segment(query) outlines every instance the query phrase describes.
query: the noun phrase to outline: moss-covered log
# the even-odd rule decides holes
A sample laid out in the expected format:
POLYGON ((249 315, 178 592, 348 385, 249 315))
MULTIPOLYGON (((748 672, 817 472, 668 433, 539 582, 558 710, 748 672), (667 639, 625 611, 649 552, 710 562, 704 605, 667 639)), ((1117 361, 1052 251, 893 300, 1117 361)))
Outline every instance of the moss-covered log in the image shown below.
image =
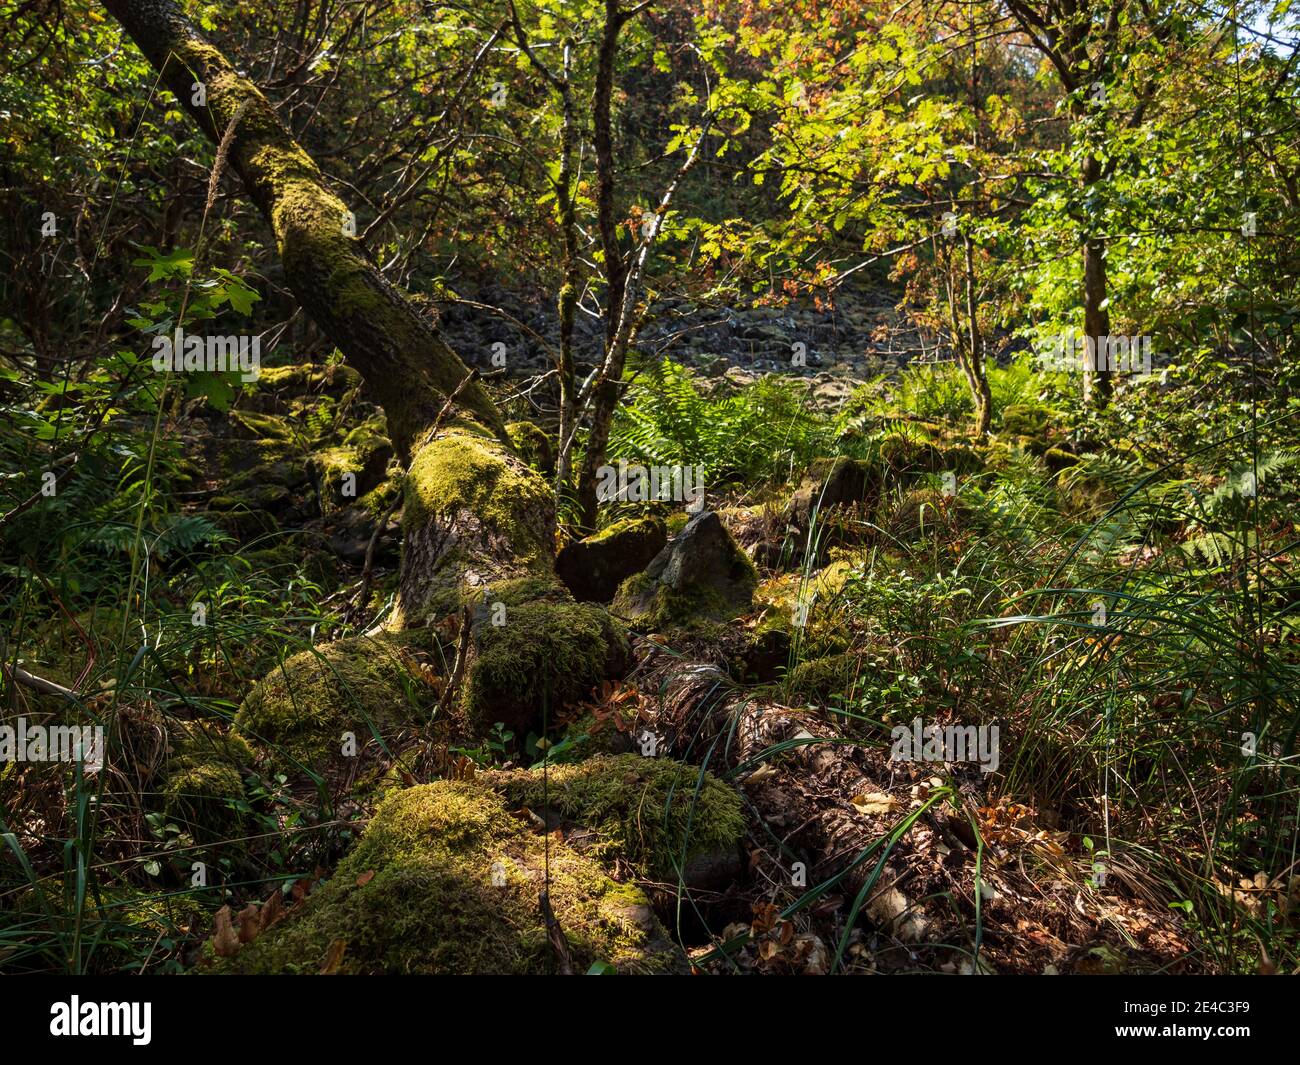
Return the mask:
MULTIPOLYGON (((105 0, 105 6, 122 24, 171 89, 221 149, 272 228, 290 289, 362 377, 385 412, 392 443, 409 466, 404 513, 404 544, 399 596, 390 627, 416 628, 473 605, 474 653, 465 677, 478 721, 506 719, 523 727, 539 717, 542 704, 624 660, 624 637, 609 623, 558 629, 527 688, 531 700, 524 705, 518 692, 504 712, 480 705, 485 694, 500 695, 501 685, 481 674, 511 617, 501 611, 528 604, 542 604, 516 616, 531 621, 572 601, 554 576, 555 501, 543 477, 519 458, 491 397, 408 300, 382 277, 353 233, 347 206, 328 186, 318 167, 282 124, 268 100, 205 38, 172 0, 105 0), (601 664, 601 670, 572 668, 578 659, 601 664)), ((562 613, 553 619, 561 626, 571 615, 562 613)))
POLYGON ((120 22, 181 103, 216 143, 227 137, 227 163, 242 177, 249 195, 272 227, 288 285, 300 302, 363 377, 387 415, 392 442, 404 456, 411 454, 453 393, 457 408, 504 439, 504 425, 487 391, 476 381, 463 385, 470 372, 408 300, 384 279, 355 235, 348 206, 328 186, 319 168, 282 124, 269 101, 199 31, 172 0, 105 0, 105 7, 120 22))

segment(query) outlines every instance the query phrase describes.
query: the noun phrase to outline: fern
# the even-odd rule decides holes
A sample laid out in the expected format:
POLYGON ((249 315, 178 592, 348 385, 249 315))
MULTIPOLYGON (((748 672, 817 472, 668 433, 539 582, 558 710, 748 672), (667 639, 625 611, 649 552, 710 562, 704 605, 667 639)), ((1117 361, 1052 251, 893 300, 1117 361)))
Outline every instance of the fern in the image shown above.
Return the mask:
POLYGON ((668 360, 641 365, 616 418, 609 442, 609 458, 660 465, 702 465, 711 481, 763 481, 788 476, 789 470, 826 451, 835 438, 835 428, 830 419, 820 418, 809 410, 799 385, 766 377, 740 390, 705 394, 690 370, 668 360))

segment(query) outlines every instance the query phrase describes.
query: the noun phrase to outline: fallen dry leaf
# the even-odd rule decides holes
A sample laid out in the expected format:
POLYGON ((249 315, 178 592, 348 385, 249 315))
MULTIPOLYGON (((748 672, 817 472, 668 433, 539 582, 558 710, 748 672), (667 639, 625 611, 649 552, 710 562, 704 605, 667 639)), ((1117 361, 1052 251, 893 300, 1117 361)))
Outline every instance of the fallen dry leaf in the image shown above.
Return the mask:
POLYGON ((213 944, 216 954, 220 957, 233 957, 240 948, 240 942, 232 925, 232 916, 229 906, 224 906, 214 915, 214 929, 213 944))
POLYGON ((277 888, 266 901, 263 905, 260 916, 261 930, 266 931, 284 917, 284 910, 282 892, 277 888))
POLYGON ((342 961, 347 942, 342 939, 335 939, 330 944, 325 961, 320 970, 320 975, 336 975, 342 961))
POLYGON ((875 792, 856 795, 850 800, 853 806, 861 813, 869 815, 879 815, 888 814, 899 805, 898 801, 885 793, 875 792))
POLYGON ((238 914, 238 938, 240 943, 248 943, 255 940, 261 931, 260 911, 255 903, 250 903, 238 914))

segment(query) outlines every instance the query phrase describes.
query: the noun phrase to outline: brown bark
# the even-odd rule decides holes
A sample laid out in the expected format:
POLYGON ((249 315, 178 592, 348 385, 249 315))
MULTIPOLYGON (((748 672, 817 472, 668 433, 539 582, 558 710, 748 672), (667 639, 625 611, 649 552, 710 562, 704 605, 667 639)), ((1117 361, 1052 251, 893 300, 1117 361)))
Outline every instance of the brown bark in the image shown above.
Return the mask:
POLYGON ((598 510, 597 471, 604 461, 613 414, 619 401, 623 362, 619 350, 619 328, 627 281, 628 263, 619 245, 615 210, 615 171, 612 130, 612 103, 614 71, 619 35, 627 16, 619 10, 619 0, 605 0, 606 14, 598 57, 592 108, 597 175, 597 212, 605 278, 605 354, 604 365, 592 392, 592 422, 577 486, 580 521, 585 528, 594 529, 598 510))

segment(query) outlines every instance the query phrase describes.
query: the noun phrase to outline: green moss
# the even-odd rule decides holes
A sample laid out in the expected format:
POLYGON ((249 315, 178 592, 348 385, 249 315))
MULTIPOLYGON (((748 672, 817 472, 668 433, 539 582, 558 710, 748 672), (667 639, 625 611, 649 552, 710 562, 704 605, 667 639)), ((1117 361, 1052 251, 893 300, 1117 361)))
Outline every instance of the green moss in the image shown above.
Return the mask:
POLYGON ((497 625, 486 619, 475 627, 476 655, 470 667, 465 688, 465 706, 472 724, 482 732, 500 720, 518 731, 540 725, 544 707, 550 715, 585 698, 603 680, 624 670, 631 656, 624 633, 603 609, 581 603, 534 601, 505 609, 503 624, 497 625))
POLYGON ((509 539, 516 553, 523 551, 549 557, 551 545, 538 542, 529 514, 550 508, 550 494, 544 482, 534 472, 512 466, 504 460, 499 444, 472 434, 457 431, 434 440, 419 451, 409 471, 406 525, 424 525, 437 514, 468 513, 509 539))
POLYGON ((663 881, 677 881, 678 869, 695 857, 737 848, 743 835, 744 823, 739 794, 710 774, 671 759, 632 754, 596 756, 575 764, 550 766, 544 786, 542 770, 484 773, 483 780, 504 793, 511 805, 542 810, 549 795, 550 806, 565 818, 597 833, 583 845, 602 859, 619 858, 628 862, 644 876, 663 881))
POLYGON ((245 799, 244 775, 255 762, 254 752, 241 737, 220 731, 214 724, 194 723, 186 726, 173 741, 172 753, 164 765, 162 794, 167 817, 186 825, 199 842, 240 836, 245 825, 245 817, 232 805, 245 799))
POLYGON ((422 654, 436 666, 440 664, 428 632, 417 630, 408 633, 356 638, 322 645, 292 656, 251 689, 234 718, 238 732, 270 748, 278 764, 299 765, 318 771, 333 760, 341 758, 342 733, 353 732, 359 752, 376 736, 391 738, 396 730, 425 727, 437 693, 412 669, 415 659, 422 654))
POLYGON ((529 421, 508 422, 505 427, 507 436, 518 454, 527 464, 547 478, 553 477, 555 470, 555 447, 553 441, 540 427, 529 421))
MULTIPOLYGON (((621 615, 632 604, 640 604, 635 617, 637 630, 650 631, 691 631, 715 627, 719 621, 731 620, 738 612, 738 604, 714 588, 705 586, 694 586, 678 591, 656 581, 644 573, 637 573, 621 584, 611 607, 613 613, 621 615)), ((753 581, 745 581, 752 588, 758 585, 758 574, 746 557, 753 581)))
POLYGON ((1000 414, 1001 429, 1008 434, 1021 435, 1037 438, 1041 437, 1046 431, 1051 414, 1048 410, 1025 404, 1010 404, 1003 408, 1000 414))
POLYGON ((403 522, 405 534, 402 582, 393 626, 400 628, 433 620, 501 584, 526 578, 553 580, 554 524, 554 496, 544 480, 491 436, 463 427, 449 430, 420 449, 407 474, 403 522))
POLYGON ((572 598, 561 582, 552 575, 530 575, 505 581, 492 585, 488 591, 487 598, 494 602, 500 602, 509 607, 520 606, 537 601, 572 603, 572 598))
POLYGON ((338 972, 348 974, 544 974, 552 970, 552 955, 537 901, 544 885, 572 951, 575 970, 581 973, 600 960, 628 973, 685 971, 685 959, 667 940, 638 888, 612 881, 594 861, 556 840, 547 841, 509 813, 501 796, 477 782, 444 781, 392 793, 380 804, 366 832, 329 881, 309 897, 302 910, 216 966, 223 973, 318 973, 335 942, 344 944, 338 972))
POLYGON ((296 434, 293 426, 288 419, 278 415, 247 410, 231 410, 228 415, 230 421, 241 427, 251 436, 265 438, 285 443, 291 443, 296 434))
POLYGON ((344 364, 317 365, 308 363, 262 368, 256 386, 257 390, 276 390, 285 389, 296 393, 330 391, 341 395, 361 386, 361 376, 356 370, 344 364))

